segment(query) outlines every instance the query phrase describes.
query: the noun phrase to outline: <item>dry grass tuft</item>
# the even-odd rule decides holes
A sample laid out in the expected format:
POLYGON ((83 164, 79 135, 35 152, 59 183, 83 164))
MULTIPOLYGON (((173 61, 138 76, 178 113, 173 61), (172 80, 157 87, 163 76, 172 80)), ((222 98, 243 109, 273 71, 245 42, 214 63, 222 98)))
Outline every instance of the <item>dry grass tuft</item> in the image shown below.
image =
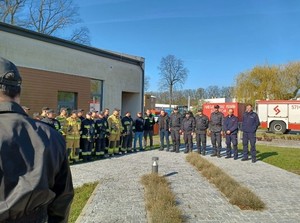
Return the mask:
POLYGON ((247 188, 241 185, 218 167, 208 161, 200 156, 199 154, 195 153, 190 153, 186 158, 188 162, 189 162, 199 170, 204 177, 205 177, 219 189, 228 199, 231 204, 236 205, 243 210, 262 210, 265 208, 265 204, 260 200, 260 198, 247 188))
POLYGON ((145 194, 146 206, 148 212, 150 216, 151 222, 177 223, 183 222, 182 214, 180 210, 176 207, 176 200, 175 196, 170 189, 168 181, 163 177, 156 174, 147 174, 142 177, 141 181, 144 186, 145 190, 145 194))

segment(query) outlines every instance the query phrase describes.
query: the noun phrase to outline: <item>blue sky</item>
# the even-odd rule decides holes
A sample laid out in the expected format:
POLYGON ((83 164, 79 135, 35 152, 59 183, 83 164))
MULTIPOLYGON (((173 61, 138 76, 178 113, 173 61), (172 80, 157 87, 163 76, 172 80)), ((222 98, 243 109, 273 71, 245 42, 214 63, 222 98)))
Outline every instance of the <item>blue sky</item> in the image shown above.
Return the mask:
POLYGON ((300 60, 300 0, 294 0, 90 0, 86 1, 73 0, 79 7, 80 16, 83 20, 82 24, 89 28, 92 46, 102 49, 110 50, 144 57, 146 61, 145 74, 150 77, 150 90, 158 91, 159 72, 158 68, 161 58, 171 54, 182 60, 189 71, 188 79, 182 89, 196 89, 200 87, 205 88, 211 85, 217 85, 221 87, 234 85, 236 76, 240 73, 248 70, 257 65, 270 64, 281 64, 293 61, 300 60))

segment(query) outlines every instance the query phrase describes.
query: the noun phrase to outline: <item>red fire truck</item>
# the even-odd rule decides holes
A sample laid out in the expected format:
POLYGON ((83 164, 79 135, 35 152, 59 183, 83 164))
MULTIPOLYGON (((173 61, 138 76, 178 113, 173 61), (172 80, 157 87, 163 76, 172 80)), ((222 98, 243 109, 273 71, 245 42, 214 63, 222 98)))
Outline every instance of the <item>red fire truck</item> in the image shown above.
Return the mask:
POLYGON ((256 110, 258 115, 261 122, 261 127, 266 128, 270 131, 274 133, 284 133, 288 130, 300 130, 300 100, 257 100, 256 103, 256 110))

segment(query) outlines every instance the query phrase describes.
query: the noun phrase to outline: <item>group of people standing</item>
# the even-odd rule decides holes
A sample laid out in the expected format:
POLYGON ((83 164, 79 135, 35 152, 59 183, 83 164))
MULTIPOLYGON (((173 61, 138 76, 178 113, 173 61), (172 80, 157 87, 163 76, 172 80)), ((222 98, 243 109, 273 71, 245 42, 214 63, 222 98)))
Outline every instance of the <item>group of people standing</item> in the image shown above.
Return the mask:
MULTIPOLYGON (((136 118, 132 118, 129 111, 125 112, 124 118, 120 116, 120 110, 116 108, 113 111, 110 115, 107 107, 102 113, 95 110, 88 111, 84 116, 84 110, 82 109, 74 110, 68 113, 67 107, 61 107, 59 115, 55 116, 54 110, 44 106, 42 109, 41 115, 36 115, 33 117, 47 124, 58 131, 65 138, 68 157, 71 162, 75 163, 82 159, 85 162, 94 159, 98 159, 123 153, 140 151, 149 149, 153 149, 153 129, 155 122, 154 116, 149 109, 146 112, 144 116, 141 112, 138 112, 136 118), (149 146, 146 145, 149 137, 149 146), (137 142, 139 142, 139 146, 137 149, 137 142)), ((23 106, 24 112, 30 108, 23 106)))
MULTIPOLYGON (((178 107, 175 107, 170 117, 165 111, 161 111, 158 121, 160 133, 160 151, 164 150, 165 146, 164 143, 166 140, 166 151, 176 152, 179 153, 180 141, 180 135, 183 135, 185 148, 184 153, 193 152, 193 138, 196 138, 196 146, 198 154, 206 155, 207 150, 206 146, 207 136, 211 136, 212 149, 213 151, 211 156, 221 157, 222 143, 222 138, 226 137, 226 154, 225 158, 234 158, 234 160, 238 159, 238 140, 239 122, 238 117, 234 115, 234 111, 231 107, 228 111, 228 115, 224 117, 223 113, 219 111, 219 105, 215 105, 214 110, 209 117, 204 114, 202 109, 198 109, 197 113, 194 117, 192 112, 186 112, 185 115, 181 115, 178 110, 178 107), (173 149, 170 149, 169 136, 170 133, 173 145, 173 149)), ((255 146, 256 140, 256 131, 260 123, 258 116, 252 109, 252 105, 248 104, 243 115, 241 128, 243 132, 243 156, 241 160, 245 161, 249 159, 249 154, 248 147, 249 141, 251 148, 251 158, 253 163, 256 162, 256 150, 255 146)))

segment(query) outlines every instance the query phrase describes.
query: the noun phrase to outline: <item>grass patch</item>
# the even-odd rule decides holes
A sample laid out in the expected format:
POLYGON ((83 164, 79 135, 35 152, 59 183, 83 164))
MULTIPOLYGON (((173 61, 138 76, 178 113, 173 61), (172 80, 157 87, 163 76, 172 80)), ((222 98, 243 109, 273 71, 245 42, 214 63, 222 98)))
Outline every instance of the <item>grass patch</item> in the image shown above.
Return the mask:
POLYGON ((205 177, 219 189, 223 193, 230 203, 237 206, 243 210, 262 210, 265 208, 265 204, 260 200, 260 198, 247 188, 241 185, 218 167, 203 158, 197 153, 191 153, 186 156, 187 161, 189 162, 199 170, 204 177, 205 177))
POLYGON ((71 206, 69 218, 69 223, 74 223, 77 219, 88 200, 92 194, 94 190, 98 184, 98 182, 93 182, 95 183, 89 183, 85 184, 80 187, 75 188, 75 192, 73 202, 71 206))
POLYGON ((181 210, 176 207, 176 200, 175 196, 170 189, 168 181, 163 177, 156 174, 147 174, 142 177, 141 181, 145 188, 145 192, 146 208, 150 216, 149 215, 150 222, 157 223, 155 222, 174 223, 179 223, 183 222, 182 214, 181 210))
MULTIPOLYGON (((257 153, 257 159, 258 159, 270 164, 286 170, 300 175, 300 149, 296 148, 287 148, 271 146, 263 145, 256 145, 257 153)), ((288 146, 288 141, 287 144, 288 146)))

